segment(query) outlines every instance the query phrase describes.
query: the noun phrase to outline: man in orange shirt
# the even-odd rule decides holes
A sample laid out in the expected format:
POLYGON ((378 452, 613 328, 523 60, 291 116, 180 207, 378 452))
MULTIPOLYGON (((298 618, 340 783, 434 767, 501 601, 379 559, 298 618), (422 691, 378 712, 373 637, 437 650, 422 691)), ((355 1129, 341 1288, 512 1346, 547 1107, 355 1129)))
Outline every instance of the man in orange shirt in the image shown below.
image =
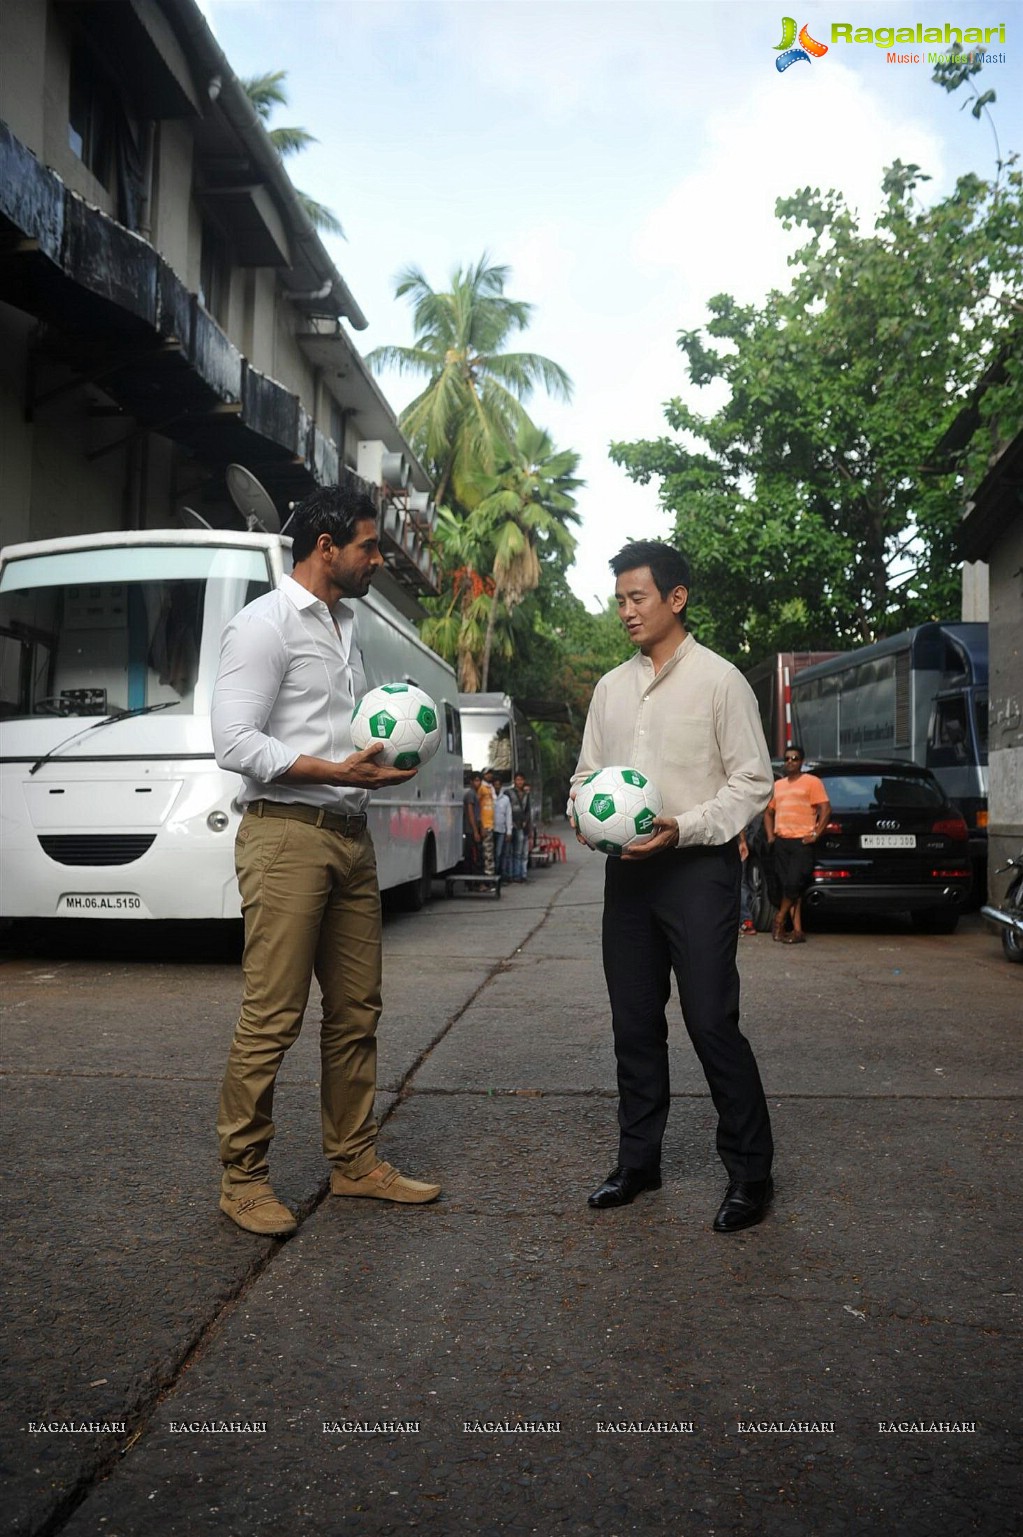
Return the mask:
POLYGON ((801 899, 812 878, 815 845, 824 830, 830 815, 830 805, 824 783, 814 775, 802 773, 804 754, 801 747, 790 743, 784 754, 784 778, 775 782, 774 793, 764 815, 765 836, 773 851, 775 870, 782 892, 782 901, 773 931, 774 940, 793 944, 806 942, 802 924, 801 899), (786 922, 791 914, 792 932, 786 935, 786 922))

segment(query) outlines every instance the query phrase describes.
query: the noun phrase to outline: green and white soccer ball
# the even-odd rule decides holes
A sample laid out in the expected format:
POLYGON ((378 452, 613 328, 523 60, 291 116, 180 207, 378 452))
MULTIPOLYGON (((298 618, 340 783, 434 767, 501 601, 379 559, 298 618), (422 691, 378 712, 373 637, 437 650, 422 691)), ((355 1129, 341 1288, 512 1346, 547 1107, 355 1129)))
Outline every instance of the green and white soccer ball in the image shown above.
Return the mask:
POLYGON ((639 771, 629 767, 614 766, 602 769, 590 775, 577 790, 574 804, 577 830, 591 848, 613 856, 620 855, 624 848, 651 835, 653 822, 662 810, 662 797, 649 779, 639 771))
POLYGON ((359 750, 380 741, 384 745, 373 761, 383 765, 406 769, 418 768, 430 760, 439 749, 441 732, 437 706, 430 696, 414 685, 403 682, 383 684, 367 692, 356 704, 351 726, 353 742, 359 750))

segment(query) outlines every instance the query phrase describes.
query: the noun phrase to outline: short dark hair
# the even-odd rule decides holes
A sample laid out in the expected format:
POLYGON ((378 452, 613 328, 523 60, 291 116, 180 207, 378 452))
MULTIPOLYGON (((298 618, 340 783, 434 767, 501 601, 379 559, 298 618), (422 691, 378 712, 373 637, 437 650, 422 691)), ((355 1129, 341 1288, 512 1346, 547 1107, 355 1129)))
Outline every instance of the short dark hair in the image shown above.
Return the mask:
POLYGON ((344 486, 319 487, 301 501, 292 512, 287 531, 292 537, 292 557, 295 564, 308 558, 322 534, 327 533, 338 547, 343 547, 352 541, 358 523, 362 521, 378 522, 378 512, 372 501, 366 494, 344 486))
POLYGON ((805 753, 802 747, 798 743, 790 742, 785 746, 783 755, 796 754, 801 761, 805 760, 805 753))
MULTIPOLYGON (((678 550, 660 540, 634 540, 626 544, 609 562, 611 571, 616 578, 626 572, 648 566, 657 589, 663 600, 678 586, 691 588, 691 570, 687 558, 678 550)), ((680 622, 685 623, 688 602, 678 616, 680 622)))

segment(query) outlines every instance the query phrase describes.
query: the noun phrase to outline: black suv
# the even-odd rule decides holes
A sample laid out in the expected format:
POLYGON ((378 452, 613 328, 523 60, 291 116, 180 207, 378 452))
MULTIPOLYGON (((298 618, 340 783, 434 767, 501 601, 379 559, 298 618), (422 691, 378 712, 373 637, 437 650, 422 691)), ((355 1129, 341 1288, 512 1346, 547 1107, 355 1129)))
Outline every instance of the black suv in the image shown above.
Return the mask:
MULTIPOLYGON (((806 763, 805 768, 823 781, 831 806, 830 820, 816 846, 813 880, 803 899, 804 912, 908 912, 915 928, 922 933, 952 934, 967 903, 972 878, 966 823, 928 770, 902 761, 828 760, 806 763)), ((768 847, 761 831, 752 844, 750 874, 755 893, 754 922, 761 933, 770 930, 778 897, 768 847)))

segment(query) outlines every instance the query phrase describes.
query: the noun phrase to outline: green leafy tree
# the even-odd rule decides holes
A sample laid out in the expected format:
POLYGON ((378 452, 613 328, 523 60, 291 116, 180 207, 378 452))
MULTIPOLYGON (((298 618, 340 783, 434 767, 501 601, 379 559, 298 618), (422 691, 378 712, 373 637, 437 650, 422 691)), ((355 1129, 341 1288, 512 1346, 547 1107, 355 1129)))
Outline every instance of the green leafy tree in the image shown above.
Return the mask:
MULTIPOLYGON (((494 581, 487 573, 492 562, 492 548, 487 527, 475 519, 458 517, 447 508, 438 508, 433 548, 441 569, 444 590, 438 598, 424 600, 428 616, 421 628, 423 640, 456 667, 460 692, 479 692, 481 687, 480 660, 488 632, 494 630, 490 618, 494 589, 494 581)), ((501 650, 511 651, 512 645, 508 625, 496 629, 496 643, 501 650)))
MULTIPOLYGON (((268 125, 274 109, 279 106, 287 106, 289 98, 284 83, 287 77, 287 71, 278 70, 239 80, 240 85, 263 123, 268 125)), ((283 160, 318 140, 304 128, 282 126, 268 129, 268 135, 283 160)), ((296 187, 296 195, 317 230, 343 237, 343 227, 333 211, 296 187)))
POLYGON ((461 692, 487 690, 493 654, 511 657, 514 648, 512 615, 528 594, 539 588, 546 568, 564 570, 570 562, 576 543, 567 525, 578 522, 574 493, 582 483, 575 476, 579 455, 555 449, 547 433, 526 420, 519 425, 514 450, 507 450, 496 474, 486 475, 476 469, 470 477, 476 508, 461 519, 446 508, 439 511, 434 546, 447 580, 444 598, 435 600, 423 629, 424 640, 456 664, 461 692))
POLYGON ((568 705, 569 719, 565 723, 541 722, 535 726, 541 749, 547 800, 556 816, 567 799, 568 783, 578 758, 584 721, 593 689, 599 677, 626 659, 633 649, 612 600, 602 613, 592 614, 567 585, 567 563, 554 550, 543 557, 544 579, 512 615, 513 648, 509 656, 494 653, 489 686, 522 698, 533 697, 568 705))
POLYGON ((570 561, 576 542, 566 525, 579 522, 574 493, 584 484, 576 476, 580 455, 569 450, 556 451, 548 432, 523 419, 517 428, 513 450, 505 458, 493 476, 474 476, 472 484, 481 497, 468 521, 481 530, 492 546, 493 589, 480 667, 480 689, 487 690, 496 621, 502 605, 509 615, 542 580, 541 553, 553 549, 570 561))
MULTIPOLYGON (((995 357, 1015 359, 1021 351, 1021 177, 1011 166, 1000 187, 966 175, 949 197, 927 209, 916 203, 919 167, 896 164, 885 175, 883 209, 873 232, 862 233, 840 193, 806 189, 776 205, 785 226, 805 231, 805 241, 793 257, 792 285, 755 306, 742 306, 726 294, 709 301, 710 324, 678 335, 692 385, 727 387, 727 403, 708 416, 675 398, 664 409, 673 437, 612 445, 611 456, 639 482, 660 478, 662 500, 675 516, 675 534, 695 564, 693 618, 703 637, 744 666, 777 649, 855 645, 909 624, 956 612, 959 580, 954 536, 961 511, 958 474, 936 458, 936 446, 995 357)), ((1004 391, 986 405, 992 432, 1011 405, 1004 391)))
POLYGON ((425 377, 426 386, 401 415, 400 424, 434 476, 437 503, 458 503, 464 512, 473 502, 472 481, 480 472, 493 473, 521 423, 528 420, 523 405, 539 386, 558 399, 569 400, 572 384, 563 369, 539 353, 505 351, 510 338, 527 327, 534 307, 504 294, 509 268, 490 264, 486 252, 476 264, 453 272, 449 292, 436 292, 417 268, 409 266, 398 278, 395 297, 409 299, 413 305, 415 337, 412 347, 392 345, 377 348, 365 359, 372 368, 425 377))

